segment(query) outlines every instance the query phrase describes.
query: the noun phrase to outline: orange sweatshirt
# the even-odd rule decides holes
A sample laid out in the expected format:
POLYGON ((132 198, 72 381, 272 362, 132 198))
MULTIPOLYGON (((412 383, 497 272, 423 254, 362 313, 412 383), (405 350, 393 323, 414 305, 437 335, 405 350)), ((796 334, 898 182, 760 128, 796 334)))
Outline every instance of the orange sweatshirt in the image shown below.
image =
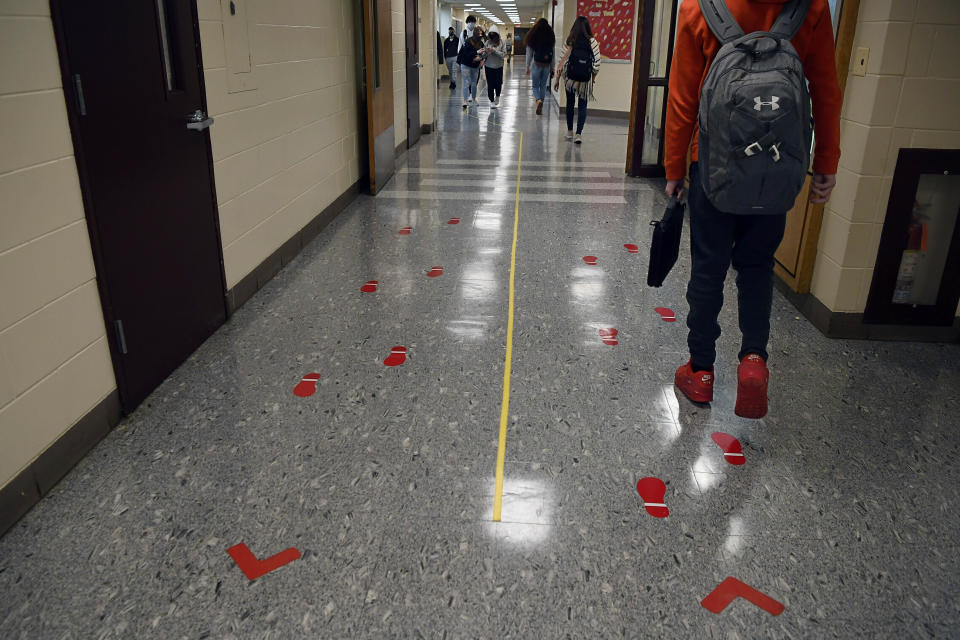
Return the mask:
MULTIPOLYGON (((685 176, 687 151, 693 137, 692 162, 697 160, 697 141, 695 133, 698 115, 700 90, 710 64, 721 46, 702 16, 697 0, 683 0, 680 6, 673 61, 670 75, 665 130, 665 164, 667 180, 681 180, 685 176)), ((805 75, 809 81, 814 120, 815 146, 813 169, 815 173, 836 174, 840 156, 840 135, 839 124, 842 102, 835 66, 833 29, 827 0, 812 0, 805 22, 791 41, 803 64, 805 75)), ((727 5, 745 33, 770 30, 786 0, 726 0, 727 5)))

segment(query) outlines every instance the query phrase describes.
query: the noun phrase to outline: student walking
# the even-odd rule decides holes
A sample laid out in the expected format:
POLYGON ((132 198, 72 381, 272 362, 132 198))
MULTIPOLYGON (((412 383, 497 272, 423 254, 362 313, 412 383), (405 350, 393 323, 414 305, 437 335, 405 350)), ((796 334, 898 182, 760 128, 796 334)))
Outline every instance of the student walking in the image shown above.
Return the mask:
POLYGON ((483 51, 484 59, 484 68, 487 82, 488 96, 492 108, 498 108, 503 82, 503 69, 506 52, 505 44, 497 31, 490 29, 486 46, 483 51))
POLYGON ((561 76, 564 80, 566 99, 567 140, 573 139, 576 144, 582 144, 582 131, 586 120, 588 99, 593 97, 593 86, 600 67, 600 53, 599 44, 593 36, 588 19, 578 15, 565 42, 565 48, 558 67, 561 71, 557 74, 554 84, 554 91, 558 90, 561 76), (577 126, 575 135, 573 129, 574 102, 577 101, 577 126))
POLYGON ((444 61, 450 75, 450 82, 449 87, 451 90, 456 89, 455 72, 457 66, 457 57, 460 42, 452 25, 448 30, 448 36, 443 44, 443 51, 444 61))
POLYGON ((713 399, 715 344, 722 331, 717 321, 723 302, 724 282, 731 262, 737 273, 739 329, 742 333, 735 412, 738 416, 757 419, 767 414, 769 372, 766 366, 772 301, 774 254, 784 234, 786 214, 801 188, 809 166, 811 96, 815 136, 811 203, 826 203, 835 185, 839 156, 841 97, 834 60, 834 40, 828 0, 811 0, 804 16, 800 0, 704 0, 683 2, 679 10, 675 51, 670 75, 665 128, 666 194, 680 195, 690 150, 689 197, 692 271, 686 295, 690 309, 687 320, 690 360, 675 372, 675 386, 693 402, 709 403, 713 399), (710 137, 696 130, 698 121, 710 130, 710 137), (766 33, 736 39, 752 32, 766 33), (700 11, 706 5, 709 19, 700 11))
POLYGON ((554 47, 556 40, 552 27, 546 19, 540 18, 534 25, 527 34, 524 44, 526 51, 526 75, 532 76, 532 89, 534 98, 536 102, 536 115, 541 115, 548 82, 553 68, 554 47))
POLYGON ((461 69, 461 79, 463 83, 463 108, 467 109, 470 103, 476 103, 478 78, 481 60, 480 52, 483 48, 483 43, 478 33, 474 32, 464 43, 459 50, 457 59, 461 69))

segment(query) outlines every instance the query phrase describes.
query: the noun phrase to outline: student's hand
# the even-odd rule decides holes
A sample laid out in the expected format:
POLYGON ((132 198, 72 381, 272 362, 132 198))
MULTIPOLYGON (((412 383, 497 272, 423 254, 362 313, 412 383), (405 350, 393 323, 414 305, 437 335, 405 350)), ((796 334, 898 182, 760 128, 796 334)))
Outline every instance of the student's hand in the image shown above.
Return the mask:
POLYGON ((526 73, 525 75, 529 76, 531 74, 531 70, 528 68, 526 69, 526 73))
POLYGON ((836 184, 836 174, 822 174, 814 173, 811 185, 811 190, 814 196, 810 201, 812 203, 828 203, 831 193, 836 184))
POLYGON ((682 197, 684 191, 683 184, 683 180, 668 180, 666 186, 665 191, 668 197, 672 197, 675 193, 678 199, 682 197))

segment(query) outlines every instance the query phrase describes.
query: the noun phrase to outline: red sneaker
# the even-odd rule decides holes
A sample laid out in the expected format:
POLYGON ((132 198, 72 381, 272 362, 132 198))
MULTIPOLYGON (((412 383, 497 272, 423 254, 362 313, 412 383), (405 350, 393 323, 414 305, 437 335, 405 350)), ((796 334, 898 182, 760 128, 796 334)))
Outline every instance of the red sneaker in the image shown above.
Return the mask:
POLYGON ((768 407, 768 399, 767 394, 768 388, 769 372, 763 358, 756 354, 749 354, 742 359, 738 369, 738 386, 735 410, 736 415, 744 418, 757 419, 764 417, 767 413, 768 407))
POLYGON ((690 361, 684 365, 677 369, 675 376, 675 385, 687 398, 696 403, 710 403, 713 399, 713 392, 714 376, 712 371, 703 371, 693 372, 690 361))

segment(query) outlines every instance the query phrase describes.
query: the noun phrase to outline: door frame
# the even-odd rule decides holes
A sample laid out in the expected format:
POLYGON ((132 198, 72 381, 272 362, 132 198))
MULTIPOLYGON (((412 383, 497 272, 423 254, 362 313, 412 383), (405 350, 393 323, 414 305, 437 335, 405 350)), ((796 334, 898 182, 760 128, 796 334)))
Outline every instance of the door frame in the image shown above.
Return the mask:
MULTIPOLYGON (((804 215, 800 242, 795 269, 791 271, 778 261, 774 261, 774 274, 793 291, 799 294, 808 294, 811 290, 813 272, 817 259, 819 239, 825 205, 810 202, 811 192, 808 186, 800 192, 793 208, 804 215)), ((851 56, 854 43, 859 12, 860 0, 843 0, 836 27, 835 54, 835 62, 842 99, 845 95, 845 90, 851 56)))
POLYGON ((666 174, 663 163, 666 113, 669 94, 668 86, 673 57, 679 0, 663 0, 672 3, 666 69, 664 77, 650 78, 650 64, 652 56, 652 40, 657 0, 639 0, 637 8, 636 24, 638 30, 634 54, 635 61, 627 149, 626 174, 635 177, 661 177, 666 174), (643 164, 643 143, 645 139, 645 125, 648 91, 650 87, 663 87, 664 95, 660 126, 661 134, 659 144, 657 165, 643 164))
POLYGON ((390 0, 360 0, 363 24, 362 38, 364 47, 364 66, 366 73, 366 119, 368 154, 368 191, 373 196, 388 183, 395 171, 395 135, 393 83, 392 17, 390 0), (376 122, 391 123, 378 134, 376 130, 376 122), (377 164, 378 155, 386 162, 377 164), (381 66, 382 73, 378 74, 377 64, 381 66), (374 81, 378 76, 380 80, 380 86, 374 81))
POLYGON ((410 148, 418 142, 422 133, 420 125, 420 72, 424 65, 419 58, 420 35, 419 14, 419 0, 404 0, 404 18, 405 28, 404 37, 405 59, 405 94, 406 116, 407 120, 406 129, 407 136, 406 147, 410 148), (416 80, 417 88, 413 94, 416 98, 415 110, 411 110, 411 77, 416 80), (413 30, 412 39, 414 46, 410 46, 411 39, 410 28, 412 24, 413 30))
MULTIPOLYGON (((90 175, 85 158, 85 150, 81 136, 77 108, 80 101, 70 75, 67 34, 65 30, 61 4, 72 0, 50 0, 51 14, 74 157, 77 169, 87 230, 91 245, 96 275, 96 280, 110 354, 122 410, 126 416, 136 407, 129 404, 129 393, 114 325, 116 318, 110 290, 107 284, 104 248, 97 230, 96 215, 91 192, 90 175)), ((231 316, 228 302, 222 238, 219 217, 212 149, 208 132, 204 139, 208 162, 209 182, 211 190, 211 212, 217 237, 217 254, 222 294, 221 299, 226 319, 231 316)), ((196 2, 189 2, 200 91, 201 110, 207 113, 207 100, 203 70, 202 51, 196 2)))

